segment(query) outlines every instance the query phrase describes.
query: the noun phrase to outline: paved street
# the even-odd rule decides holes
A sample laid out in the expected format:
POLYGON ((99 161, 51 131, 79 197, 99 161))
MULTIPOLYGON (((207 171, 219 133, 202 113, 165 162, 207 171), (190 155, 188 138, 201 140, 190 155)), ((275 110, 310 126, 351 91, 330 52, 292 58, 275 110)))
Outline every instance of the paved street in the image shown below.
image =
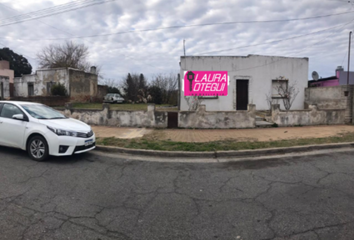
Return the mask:
POLYGON ((351 153, 339 153, 308 157, 295 157, 275 160, 225 163, 168 163, 128 160, 98 153, 90 153, 73 157, 55 158, 43 163, 34 162, 28 159, 26 153, 0 147, 0 239, 76 239, 149 239, 236 239, 250 240, 265 239, 287 239, 296 240, 327 239, 331 240, 354 239, 354 159, 351 153))

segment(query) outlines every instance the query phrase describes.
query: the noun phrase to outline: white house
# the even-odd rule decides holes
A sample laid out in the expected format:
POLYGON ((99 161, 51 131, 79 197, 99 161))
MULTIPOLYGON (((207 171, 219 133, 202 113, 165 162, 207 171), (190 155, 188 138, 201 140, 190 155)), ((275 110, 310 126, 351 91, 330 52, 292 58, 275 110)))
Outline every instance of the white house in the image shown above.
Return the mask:
MULTIPOLYGON (((308 83, 308 58, 300 58, 271 56, 250 55, 246 56, 182 56, 180 62, 180 98, 179 107, 181 111, 186 111, 193 110, 192 104, 197 98, 199 103, 206 105, 206 111, 228 111, 247 110, 247 104, 255 104, 257 110, 268 110, 269 106, 266 95, 272 96, 273 104, 278 102, 283 110, 284 108, 283 101, 276 89, 277 85, 282 84, 286 87, 294 85, 298 93, 292 105, 291 110, 297 110, 304 109, 304 100, 305 96, 304 91, 308 83), (185 89, 185 82, 184 78, 188 71, 227 71, 228 79, 227 95, 223 96, 186 96, 189 89, 185 89)), ((209 86, 208 91, 212 88, 209 86)))

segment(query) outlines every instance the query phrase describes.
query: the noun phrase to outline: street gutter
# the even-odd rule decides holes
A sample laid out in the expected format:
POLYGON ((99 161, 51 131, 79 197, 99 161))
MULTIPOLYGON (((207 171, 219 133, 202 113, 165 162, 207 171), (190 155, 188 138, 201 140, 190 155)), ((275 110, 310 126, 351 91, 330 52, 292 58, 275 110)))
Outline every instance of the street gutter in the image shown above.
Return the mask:
POLYGON ((217 158, 240 157, 258 157, 274 155, 293 153, 298 153, 309 152, 319 150, 325 150, 347 148, 354 148, 354 142, 349 142, 345 143, 339 143, 325 144, 311 145, 277 148, 258 149, 252 150, 221 151, 203 152, 170 151, 160 151, 154 150, 136 149, 132 149, 117 147, 97 145, 95 150, 104 152, 113 153, 121 153, 133 155, 138 156, 161 157, 172 158, 217 158))

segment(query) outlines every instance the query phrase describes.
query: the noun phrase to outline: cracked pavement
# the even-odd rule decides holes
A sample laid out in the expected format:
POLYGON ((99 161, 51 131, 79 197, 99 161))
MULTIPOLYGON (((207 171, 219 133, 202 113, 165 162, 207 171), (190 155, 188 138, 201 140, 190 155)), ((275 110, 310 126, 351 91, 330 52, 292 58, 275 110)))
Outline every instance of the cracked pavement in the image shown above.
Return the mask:
POLYGON ((339 240, 354 239, 354 164, 352 153, 335 153, 312 156, 291 157, 258 161, 218 163, 179 163, 136 161, 122 157, 94 152, 63 158, 53 158, 46 162, 39 163, 31 161, 23 151, 0 147, 0 238, 14 240, 41 239, 45 240, 58 239, 92 239, 96 240, 115 239, 193 239, 276 240, 287 239, 291 240, 334 239, 339 240))

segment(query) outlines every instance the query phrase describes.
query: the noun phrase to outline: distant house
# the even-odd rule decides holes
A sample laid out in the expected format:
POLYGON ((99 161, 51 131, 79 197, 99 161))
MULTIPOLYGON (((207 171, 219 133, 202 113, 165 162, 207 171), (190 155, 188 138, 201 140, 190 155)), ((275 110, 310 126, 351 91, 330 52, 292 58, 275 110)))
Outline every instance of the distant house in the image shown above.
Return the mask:
POLYGON ((10 93, 10 84, 13 83, 14 77, 14 71, 10 69, 10 65, 8 61, 2 60, 0 62, 0 99, 2 99, 9 98, 11 94, 10 93))
MULTIPOLYGON (((304 91, 308 84, 308 66, 309 62, 308 58, 300 58, 273 56, 251 55, 247 56, 181 56, 180 63, 179 105, 180 111, 189 111, 193 109, 193 105, 197 98, 205 106, 206 111, 232 111, 247 110, 248 104, 255 104, 257 110, 269 110, 269 104, 267 101, 267 95, 271 97, 274 101, 273 103, 279 103, 284 110, 282 98, 275 89, 280 85, 286 86, 294 85, 299 92, 295 100, 291 109, 304 109, 304 91), (212 73, 214 72, 227 73, 228 83, 226 94, 222 96, 201 96, 197 95, 193 96, 188 95, 189 90, 199 89, 200 85, 196 89, 193 84, 197 84, 192 81, 191 85, 184 79, 189 77, 190 71, 196 75, 205 72, 212 73), (185 82, 188 85, 186 89, 185 82)), ((211 78, 205 81, 205 90, 215 89, 218 85, 213 83, 212 84, 206 83, 214 81, 211 78)), ((198 84, 203 84, 202 80, 198 80, 198 84)))
POLYGON ((42 96, 51 96, 51 89, 55 84, 59 83, 65 86, 67 92, 71 99, 80 100, 84 100, 92 96, 97 96, 97 86, 98 78, 95 67, 91 67, 91 72, 85 72, 77 69, 69 68, 44 69, 38 70, 33 74, 14 78, 14 96, 17 97, 42 96))
MULTIPOLYGON (((326 87, 343 85, 347 85, 347 83, 348 71, 344 71, 343 67, 342 66, 338 66, 335 73, 337 75, 333 76, 324 78, 321 78, 317 80, 309 80, 308 85, 310 87, 326 87)), ((354 72, 349 72, 349 84, 352 85, 354 84, 354 72)))
POLYGON ((337 76, 330 76, 332 77, 322 78, 321 78, 317 80, 310 80, 309 83, 309 87, 323 87, 338 86, 339 84, 339 80, 337 76))

